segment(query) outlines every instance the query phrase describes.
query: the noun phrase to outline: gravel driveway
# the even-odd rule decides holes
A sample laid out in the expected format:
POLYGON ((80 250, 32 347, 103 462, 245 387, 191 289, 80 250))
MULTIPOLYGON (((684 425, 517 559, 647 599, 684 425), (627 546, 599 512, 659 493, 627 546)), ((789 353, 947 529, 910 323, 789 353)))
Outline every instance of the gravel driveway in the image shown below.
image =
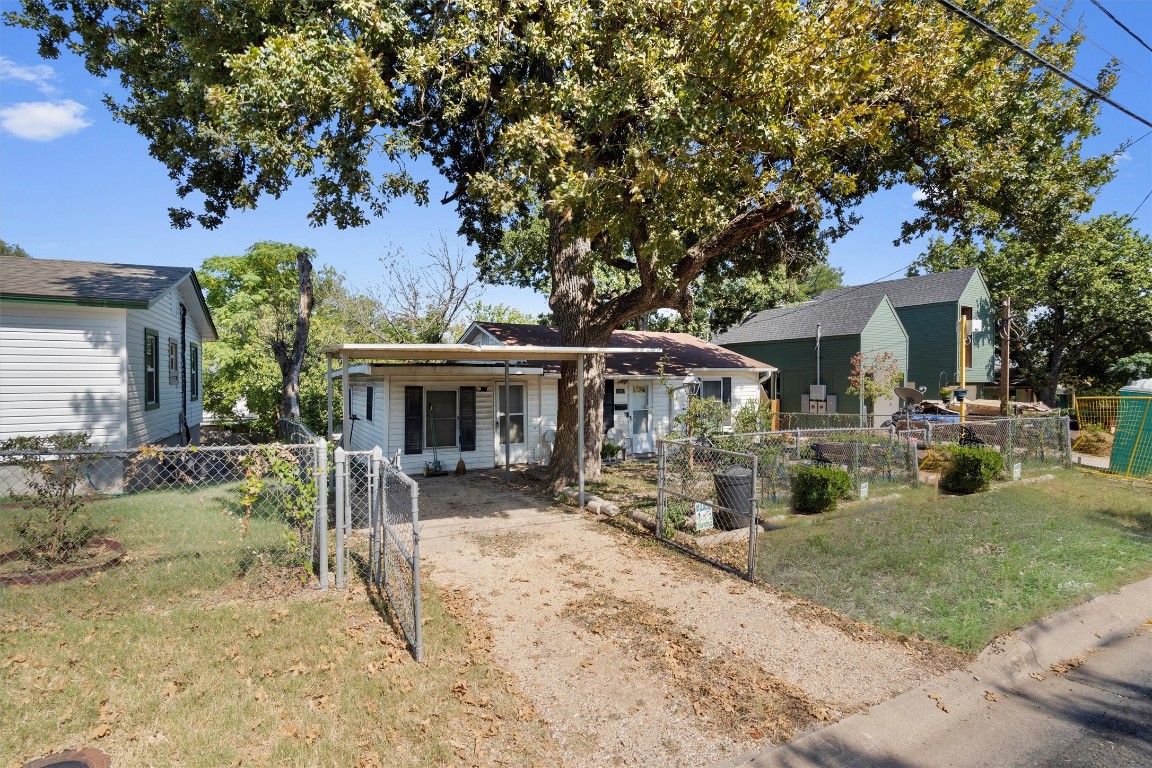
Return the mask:
POLYGON ((959 652, 925 642, 898 638, 767 587, 755 586, 688 559, 605 519, 507 488, 496 473, 420 480, 423 564, 429 579, 444 589, 467 594, 479 621, 490 627, 495 657, 533 702, 562 748, 566 766, 642 765, 649 766, 704 765, 768 746, 886 699, 966 660, 959 652))

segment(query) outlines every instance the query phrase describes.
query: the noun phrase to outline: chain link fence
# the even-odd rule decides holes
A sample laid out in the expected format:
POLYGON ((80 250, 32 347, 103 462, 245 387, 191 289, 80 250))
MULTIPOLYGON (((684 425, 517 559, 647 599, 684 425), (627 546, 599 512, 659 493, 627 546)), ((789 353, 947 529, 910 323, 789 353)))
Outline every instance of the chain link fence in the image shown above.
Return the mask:
POLYGON ((925 444, 928 448, 950 445, 992 448, 1002 455, 1005 473, 1012 473, 1018 463, 1022 468, 1037 468, 1072 465, 1072 451, 1068 416, 1049 416, 1045 417, 1026 417, 968 421, 964 423, 927 423, 923 431, 925 444))
POLYGON ((692 440, 660 440, 657 445, 658 465, 658 487, 656 537, 674 547, 750 580, 755 580, 755 549, 759 530, 758 521, 757 459, 755 455, 698 444, 692 440))
POLYGON ((0 615, 14 627, 66 615, 83 617, 165 610, 177 605, 205 604, 297 591, 310 580, 313 525, 319 502, 323 448, 317 444, 164 448, 149 446, 131 450, 70 449, 63 438, 41 438, 38 449, 0 451, 0 615))

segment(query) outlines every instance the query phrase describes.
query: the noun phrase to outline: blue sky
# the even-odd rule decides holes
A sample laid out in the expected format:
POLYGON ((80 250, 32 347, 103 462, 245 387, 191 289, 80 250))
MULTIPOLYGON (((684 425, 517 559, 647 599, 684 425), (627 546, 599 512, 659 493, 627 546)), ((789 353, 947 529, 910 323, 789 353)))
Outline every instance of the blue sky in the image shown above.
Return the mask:
MULTIPOLYGON (((420 206, 397 200, 387 215, 360 229, 312 228, 305 217, 312 201, 307 183, 299 184, 279 200, 264 199, 256 211, 235 213, 217 230, 170 228, 166 208, 180 203, 162 165, 149 157, 146 142, 129 127, 113 122, 100 98, 116 84, 90 76, 69 53, 52 62, 37 57, 35 35, 3 26, 0 30, 0 239, 19 244, 36 257, 195 266, 211 255, 238 254, 260 239, 290 242, 315 248, 321 261, 347 274, 355 285, 379 281, 382 257, 391 245, 402 249, 415 261, 444 232, 468 254, 467 245, 454 236, 459 223, 450 206, 420 206)), ((873 197, 858 209, 864 220, 855 231, 832 246, 830 262, 844 270, 847 284, 863 283, 902 271, 924 245, 892 246, 902 220, 912 215, 913 189, 902 187, 873 197)), ((1092 83, 1096 71, 1112 54, 1122 60, 1121 80, 1111 97, 1146 118, 1152 120, 1152 53, 1121 30, 1088 0, 1075 0, 1067 14, 1056 0, 1043 0, 1036 8, 1083 21, 1089 41, 1083 44, 1075 74, 1092 83)), ((1152 139, 1150 135, 1119 156, 1117 177, 1101 193, 1095 212, 1131 213, 1152 189, 1152 139)), ((1113 151, 1150 130, 1105 104, 1100 119, 1101 133, 1087 148, 1092 152, 1113 151)), ((1152 0, 1102 0, 1103 4, 1142 39, 1152 45, 1152 0)), ((528 291, 490 287, 483 298, 535 313, 547 310, 546 297, 528 291)), ((1151 199, 1137 213, 1136 227, 1152 234, 1151 199)), ((419 166, 433 181, 432 200, 438 200, 443 189, 429 164, 419 166)), ((4 11, 17 7, 11 0, 0 0, 4 11)))

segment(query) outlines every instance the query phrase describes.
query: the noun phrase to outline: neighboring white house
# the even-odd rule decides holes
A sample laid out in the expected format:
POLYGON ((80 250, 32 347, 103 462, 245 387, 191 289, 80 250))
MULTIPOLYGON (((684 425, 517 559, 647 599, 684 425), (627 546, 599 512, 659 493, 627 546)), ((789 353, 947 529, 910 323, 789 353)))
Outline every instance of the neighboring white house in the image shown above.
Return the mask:
POLYGON ((193 269, 188 268, 0 257, 0 440, 16 436, 88 432, 94 445, 125 448, 148 444, 182 445, 198 443, 202 411, 203 363, 202 342, 217 340, 216 332, 193 269))
MULTIPOLYGON (((349 368, 351 424, 345 425, 350 450, 369 450, 379 445, 387 456, 399 455, 404 472, 417 473, 435 459, 450 470, 462 458, 470 469, 490 468, 504 465, 503 423, 507 419, 511 463, 547 461, 556 427, 559 363, 513 364, 509 370, 509 392, 505 399, 503 364, 455 363, 359 364, 349 368)), ((686 334, 616 331, 610 341, 611 348, 662 348, 665 354, 608 355, 606 362, 604 412, 606 429, 614 438, 626 440, 630 453, 653 453, 656 439, 673 432, 673 419, 686 408, 689 391, 730 403, 734 409, 759 401, 776 368, 686 334)), ((546 326, 484 322, 472 324, 459 340, 463 344, 560 347, 559 331, 546 326)))

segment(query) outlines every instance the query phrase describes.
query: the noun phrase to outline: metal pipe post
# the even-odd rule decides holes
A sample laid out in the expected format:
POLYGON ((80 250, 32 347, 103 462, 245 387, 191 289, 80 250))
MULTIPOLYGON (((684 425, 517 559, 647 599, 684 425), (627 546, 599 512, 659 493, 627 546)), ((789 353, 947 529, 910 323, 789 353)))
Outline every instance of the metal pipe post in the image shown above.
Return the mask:
POLYGON ((410 488, 410 494, 412 513, 412 537, 413 545, 412 558, 413 590, 415 634, 415 655, 417 663, 423 663, 424 657, 422 621, 421 594, 419 528, 419 486, 413 481, 410 488))
POLYGON ((656 532, 657 539, 663 539, 663 524, 666 500, 664 491, 667 480, 666 475, 666 457, 667 443, 662 440, 657 440, 658 474, 657 501, 656 532))
POLYGON ((336 571, 336 589, 344 589, 344 547, 343 522, 346 499, 347 475, 347 461, 346 452, 343 447, 337 447, 334 453, 335 477, 335 525, 336 547, 335 555, 336 559, 335 567, 336 571))
POLYGON ((510 395, 509 372, 509 361, 505 360, 504 371, 504 391, 503 426, 502 432, 505 450, 505 478, 506 484, 510 484, 510 444, 509 440, 510 424, 510 395))
POLYGON ((331 355, 326 355, 326 359, 327 377, 326 381, 327 399, 327 432, 325 436, 325 440, 331 439, 334 425, 333 402, 333 385, 332 380, 333 368, 331 355))
POLYGON ((749 582, 755 582, 756 549, 758 536, 758 515, 759 501, 758 484, 759 480, 758 471, 758 457, 752 453, 752 497, 749 534, 748 569, 748 578, 749 582))
POLYGON ((383 500, 382 486, 383 456, 382 448, 378 445, 373 448, 371 459, 371 465, 369 489, 370 507, 370 521, 369 574, 374 583, 379 587, 381 574, 381 559, 383 500))
POLYGON ((581 353, 578 357, 578 468, 579 494, 579 508, 583 510, 585 503, 585 395, 584 391, 585 361, 585 356, 581 353))
POLYGON ((350 374, 349 361, 346 353, 341 352, 342 379, 342 415, 341 446, 346 450, 351 450, 353 446, 350 443, 348 432, 349 428, 351 411, 350 383, 349 380, 350 374))
POLYGON ((329 587, 328 570, 328 494, 327 481, 328 477, 327 454, 327 444, 325 440, 319 438, 316 444, 318 452, 317 472, 318 490, 316 517, 315 523, 318 527, 317 544, 319 551, 319 589, 327 591, 329 587))

